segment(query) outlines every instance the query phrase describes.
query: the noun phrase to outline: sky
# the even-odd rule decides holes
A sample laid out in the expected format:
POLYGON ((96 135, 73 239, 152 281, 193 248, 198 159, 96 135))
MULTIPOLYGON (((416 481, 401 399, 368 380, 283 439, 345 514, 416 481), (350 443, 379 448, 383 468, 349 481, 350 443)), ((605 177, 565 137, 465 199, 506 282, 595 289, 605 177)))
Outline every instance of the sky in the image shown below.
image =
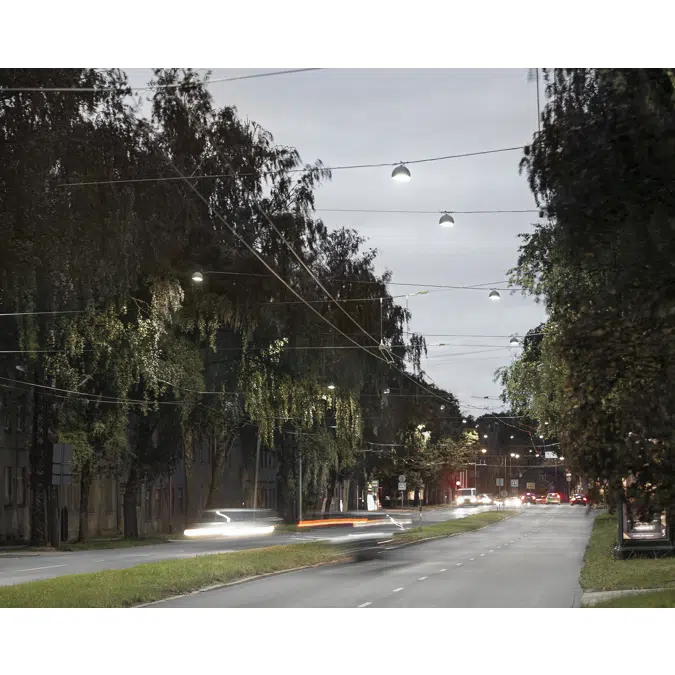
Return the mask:
MULTIPOLYGON (((466 413, 481 414, 472 405, 499 409, 500 386, 493 382, 495 369, 509 363, 518 351, 508 347, 510 335, 522 335, 545 319, 545 310, 532 299, 503 289, 499 303, 488 300, 491 285, 504 289, 509 269, 516 265, 520 233, 531 231, 538 214, 455 214, 454 229, 438 227, 439 214, 337 213, 321 209, 347 209, 457 211, 537 209, 524 174, 519 174, 520 151, 410 165, 412 181, 400 184, 391 180, 391 168, 375 168, 334 171, 332 180, 316 192, 317 213, 329 228, 346 226, 358 230, 378 252, 377 272, 392 271, 392 281, 420 286, 390 286, 392 296, 428 289, 430 293, 409 298, 410 330, 425 335, 430 349, 423 368, 437 385, 455 394, 466 413), (434 289, 426 285, 486 285, 485 290, 434 289)), ((520 146, 530 143, 537 124, 536 86, 525 69, 323 69, 315 71, 209 85, 216 104, 235 106, 241 116, 260 123, 281 144, 295 146, 306 163, 320 159, 326 166, 403 161, 520 146)), ((127 70, 131 86, 144 86, 152 76, 149 69, 127 70)), ((255 73, 262 70, 213 69, 211 79, 255 73)))

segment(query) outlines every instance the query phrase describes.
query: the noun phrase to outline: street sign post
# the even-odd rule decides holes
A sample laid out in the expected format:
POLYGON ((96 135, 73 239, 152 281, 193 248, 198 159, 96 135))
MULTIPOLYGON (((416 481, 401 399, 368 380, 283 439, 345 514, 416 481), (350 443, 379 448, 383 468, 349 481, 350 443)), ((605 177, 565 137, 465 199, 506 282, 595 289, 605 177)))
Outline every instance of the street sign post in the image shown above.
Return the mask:
POLYGON ((519 484, 519 480, 517 479, 511 479, 510 483, 511 487, 515 487, 517 488, 519 484))
POLYGON ((534 490, 536 487, 536 483, 532 482, 527 482, 526 485, 527 490, 534 490))
POLYGON ((556 452, 549 451, 545 451, 545 459, 557 459, 558 457, 556 452))
POLYGON ((399 475, 398 479, 399 483, 405 483, 406 481, 406 476, 402 474, 403 475, 399 475))
POLYGON ((505 479, 497 477, 499 478, 496 478, 496 486, 499 487, 503 487, 504 484, 504 480, 505 479))
POLYGON ((406 489, 406 482, 399 482, 398 485, 398 490, 401 491, 405 491, 406 489))

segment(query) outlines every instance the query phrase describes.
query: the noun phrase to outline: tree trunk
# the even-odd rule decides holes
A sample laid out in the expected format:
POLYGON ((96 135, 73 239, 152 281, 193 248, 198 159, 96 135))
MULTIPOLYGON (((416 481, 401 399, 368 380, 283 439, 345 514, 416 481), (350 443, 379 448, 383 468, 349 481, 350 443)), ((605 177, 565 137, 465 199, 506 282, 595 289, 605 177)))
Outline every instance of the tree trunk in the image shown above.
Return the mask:
POLYGON ((80 478, 79 522, 78 538, 77 539, 78 542, 85 542, 88 538, 88 524, 89 498, 91 483, 91 461, 86 461, 82 467, 80 478))
POLYGON ((128 538, 139 538, 137 512, 136 505, 137 501, 138 481, 138 474, 136 466, 132 464, 128 477, 124 493, 123 505, 124 515, 124 536, 128 538))
POLYGON ((211 472, 208 489, 205 508, 208 509, 215 508, 214 502, 222 484, 222 476, 236 436, 235 434, 227 434, 218 442, 214 441, 214 451, 212 454, 212 461, 211 472))
POLYGON ((329 513, 336 488, 337 484, 337 480, 338 474, 336 470, 331 470, 328 485, 328 491, 325 506, 325 514, 329 513))

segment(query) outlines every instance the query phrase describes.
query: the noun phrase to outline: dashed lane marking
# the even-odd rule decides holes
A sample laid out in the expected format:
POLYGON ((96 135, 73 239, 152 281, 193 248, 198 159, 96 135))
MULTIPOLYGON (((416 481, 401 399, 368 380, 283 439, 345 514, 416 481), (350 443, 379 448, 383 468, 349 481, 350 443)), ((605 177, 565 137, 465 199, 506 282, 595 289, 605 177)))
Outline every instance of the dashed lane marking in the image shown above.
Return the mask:
POLYGON ((366 602, 357 606, 357 608, 364 608, 369 606, 373 603, 371 602, 366 602))
POLYGON ((439 571, 442 572, 448 571, 447 570, 447 568, 443 568, 439 571))
POLYGON ((395 589, 391 592, 396 593, 402 591, 404 588, 405 587, 400 587, 395 589))
POLYGON ((461 566, 464 564, 460 562, 455 564, 457 565, 455 566, 461 566))
POLYGON ((470 561, 475 561, 475 557, 473 558, 471 558, 470 561))
POLYGON ((418 579, 418 581, 422 581, 427 579, 428 578, 427 576, 423 576, 418 579))

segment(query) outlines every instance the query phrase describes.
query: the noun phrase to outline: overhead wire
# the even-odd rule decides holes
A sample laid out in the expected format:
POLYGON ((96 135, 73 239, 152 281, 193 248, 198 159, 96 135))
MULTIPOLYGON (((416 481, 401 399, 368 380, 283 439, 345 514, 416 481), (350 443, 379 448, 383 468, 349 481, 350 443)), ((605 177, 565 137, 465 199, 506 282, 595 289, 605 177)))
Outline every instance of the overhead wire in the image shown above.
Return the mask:
MULTIPOLYGON (((57 184, 59 188, 92 186, 97 185, 129 184, 140 183, 175 182, 182 180, 177 176, 159 176, 155 177, 130 178, 69 182, 57 184)), ((230 166, 230 173, 208 174, 203 174, 189 177, 194 180, 245 177, 250 176, 260 176, 265 177, 280 174, 307 173, 307 167, 295 169, 282 169, 260 172, 235 172, 228 161, 224 162, 230 166)), ((522 150, 524 146, 520 146, 433 157, 428 157, 404 162, 404 164, 415 164, 445 161, 452 159, 462 158, 522 150)), ((320 166, 321 170, 328 171, 334 171, 373 168, 395 167, 401 162, 382 162, 380 163, 372 163, 326 166, 320 166)))
POLYGON ((255 79, 322 70, 322 68, 299 68, 277 71, 268 71, 261 73, 204 80, 192 83, 175 83, 149 85, 142 87, 129 87, 125 86, 113 87, 0 87, 0 95, 4 92, 19 93, 103 93, 117 91, 146 91, 168 89, 189 88, 201 86, 207 86, 218 83, 255 79))

